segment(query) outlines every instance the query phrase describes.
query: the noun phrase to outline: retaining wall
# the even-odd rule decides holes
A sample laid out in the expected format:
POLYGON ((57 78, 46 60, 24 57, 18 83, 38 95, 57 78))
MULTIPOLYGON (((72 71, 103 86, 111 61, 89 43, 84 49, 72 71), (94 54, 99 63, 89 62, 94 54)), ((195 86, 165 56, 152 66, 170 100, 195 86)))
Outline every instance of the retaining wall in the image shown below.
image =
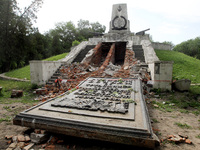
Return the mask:
POLYGON ((156 42, 152 42, 152 46, 154 49, 161 50, 172 50, 172 46, 169 44, 160 43, 156 42))
POLYGON ((31 82, 32 84, 36 84, 41 85, 45 84, 56 71, 60 66, 63 62, 59 61, 34 61, 34 60, 29 62, 30 64, 30 68, 31 82))

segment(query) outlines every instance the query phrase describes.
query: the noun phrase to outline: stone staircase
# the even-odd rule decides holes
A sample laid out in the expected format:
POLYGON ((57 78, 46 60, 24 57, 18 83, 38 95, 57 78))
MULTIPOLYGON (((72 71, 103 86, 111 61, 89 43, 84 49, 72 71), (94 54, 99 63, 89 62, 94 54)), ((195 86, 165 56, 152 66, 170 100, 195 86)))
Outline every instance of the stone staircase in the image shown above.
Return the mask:
POLYGON ((145 62, 144 51, 142 47, 142 45, 133 45, 133 50, 135 53, 135 58, 136 58, 142 62, 145 62))
POLYGON ((60 76, 61 76, 60 69, 64 64, 62 64, 57 70, 46 83, 46 85, 53 85, 56 79, 60 76))
POLYGON ((89 50, 93 49, 95 46, 96 45, 88 45, 84 48, 86 49, 81 50, 81 51, 76 57, 73 61, 74 62, 81 62, 84 58, 86 54, 87 54, 89 50))

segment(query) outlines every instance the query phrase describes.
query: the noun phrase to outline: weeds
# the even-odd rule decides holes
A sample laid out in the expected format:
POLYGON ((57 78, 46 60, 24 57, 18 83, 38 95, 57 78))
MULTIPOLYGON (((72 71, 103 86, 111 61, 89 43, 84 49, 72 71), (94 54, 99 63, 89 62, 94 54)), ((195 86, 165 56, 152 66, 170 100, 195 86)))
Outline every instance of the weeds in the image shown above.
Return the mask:
POLYGON ((192 127, 185 123, 184 124, 177 122, 174 124, 183 129, 191 129, 192 127))
POLYGON ((152 119, 153 123, 159 123, 159 121, 157 119, 153 118, 152 119))
POLYGON ((197 116, 200 114, 200 112, 198 111, 192 111, 193 114, 197 116))
POLYGON ((12 111, 9 106, 4 106, 3 108, 8 111, 11 112, 12 111))
POLYGON ((10 122, 12 119, 12 117, 8 116, 4 117, 6 118, 0 118, 0 123, 5 121, 6 122, 10 122))
POLYGON ((7 80, 0 80, 0 84, 3 88, 1 92, 3 94, 0 97, 0 104, 9 104, 18 102, 27 103, 34 103, 35 101, 34 102, 35 95, 34 95, 32 90, 32 86, 30 82, 23 82, 7 80), (23 94, 24 96, 20 98, 11 99, 10 96, 11 98, 11 91, 14 89, 19 90, 23 90, 23 94))
POLYGON ((195 137, 199 139, 200 139, 200 134, 195 137))

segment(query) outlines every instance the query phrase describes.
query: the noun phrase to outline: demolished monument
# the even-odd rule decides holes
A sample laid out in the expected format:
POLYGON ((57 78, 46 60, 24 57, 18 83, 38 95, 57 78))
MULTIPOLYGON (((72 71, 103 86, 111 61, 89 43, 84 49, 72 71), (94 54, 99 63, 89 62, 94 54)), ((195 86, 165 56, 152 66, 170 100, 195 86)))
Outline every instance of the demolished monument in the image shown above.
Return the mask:
POLYGON ((68 56, 61 61, 55 62, 41 62, 30 61, 31 71, 31 82, 41 84, 52 85, 57 75, 66 81, 66 92, 59 96, 48 100, 21 113, 16 116, 13 121, 15 125, 19 125, 34 128, 38 128, 47 130, 53 132, 80 137, 126 144, 144 147, 154 148, 158 142, 156 136, 152 133, 151 125, 145 101, 144 95, 148 89, 147 83, 152 85, 152 87, 171 90, 172 70, 172 62, 163 62, 158 59, 149 39, 149 36, 143 33, 135 35, 130 31, 130 23, 128 19, 127 8, 127 4, 117 4, 113 6, 109 32, 100 37, 96 37, 83 42, 72 49, 68 56))

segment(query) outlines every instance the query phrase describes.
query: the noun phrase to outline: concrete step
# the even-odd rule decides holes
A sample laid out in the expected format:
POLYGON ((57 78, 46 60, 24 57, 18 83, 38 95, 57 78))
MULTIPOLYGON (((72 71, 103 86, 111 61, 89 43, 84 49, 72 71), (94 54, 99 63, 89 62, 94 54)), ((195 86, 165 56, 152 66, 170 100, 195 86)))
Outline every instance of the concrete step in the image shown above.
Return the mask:
POLYGON ((57 76, 52 76, 51 79, 57 79, 59 77, 57 76))
POLYGON ((46 85, 53 85, 53 82, 48 81, 47 83, 46 81, 46 85))
POLYGON ((51 78, 50 77, 49 82, 53 82, 54 83, 56 79, 53 79, 51 78))
POLYGON ((142 48, 142 45, 133 45, 133 50, 137 48, 142 48))
POLYGON ((133 51, 143 51, 143 49, 141 48, 135 48, 137 49, 133 49, 133 51))
POLYGON ((81 62, 84 58, 86 54, 87 54, 89 50, 93 49, 95 46, 96 45, 88 45, 84 48, 86 49, 81 50, 80 52, 73 61, 74 62, 81 62))
POLYGON ((61 75, 61 74, 57 72, 53 74, 53 76, 57 76, 57 77, 61 75))

